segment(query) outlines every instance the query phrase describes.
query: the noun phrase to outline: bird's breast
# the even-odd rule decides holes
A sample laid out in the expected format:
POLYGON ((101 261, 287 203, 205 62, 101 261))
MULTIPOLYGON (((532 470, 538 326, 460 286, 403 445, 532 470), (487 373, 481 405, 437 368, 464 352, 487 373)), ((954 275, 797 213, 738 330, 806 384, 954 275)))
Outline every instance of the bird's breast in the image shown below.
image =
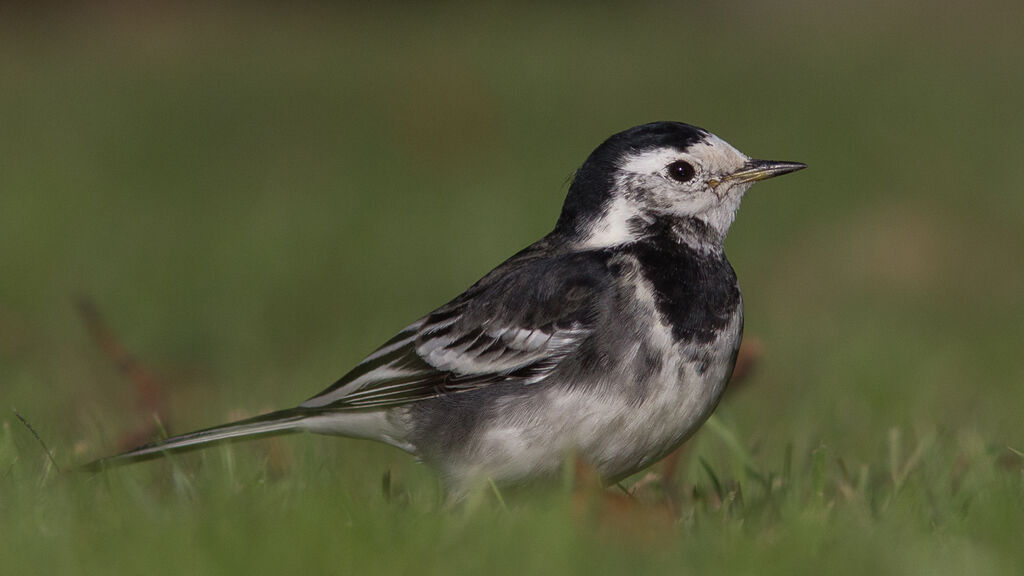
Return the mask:
POLYGON ((607 320, 595 357, 616 359, 603 364, 600 371, 587 371, 587 379, 567 388, 551 390, 543 409, 571 441, 578 453, 592 463, 606 480, 619 478, 632 474, 666 455, 686 439, 706 420, 718 403, 730 375, 742 335, 743 320, 742 301, 733 271, 724 257, 700 259, 691 254, 668 254, 655 250, 642 250, 623 256, 625 274, 619 277, 620 299, 616 317, 607 320))
POLYGON ((684 244, 666 243, 641 243, 633 247, 632 254, 644 279, 650 284, 656 307, 661 319, 671 327, 673 337, 676 341, 711 343, 718 339, 720 332, 727 329, 737 311, 741 312, 741 294, 735 273, 722 251, 700 252, 684 244))

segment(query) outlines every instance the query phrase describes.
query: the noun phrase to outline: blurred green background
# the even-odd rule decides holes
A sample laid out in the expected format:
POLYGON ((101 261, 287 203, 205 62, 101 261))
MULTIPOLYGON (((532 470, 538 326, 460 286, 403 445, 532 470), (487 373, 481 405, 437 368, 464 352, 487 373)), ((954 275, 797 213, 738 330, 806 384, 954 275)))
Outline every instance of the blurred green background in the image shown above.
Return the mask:
POLYGON ((458 514, 436 509, 432 476, 401 453, 366 442, 298 437, 280 441, 295 464, 279 475, 264 473, 260 446, 219 449, 182 469, 150 464, 91 481, 55 480, 30 434, 8 415, 1 450, 0 561, 24 571, 45 566, 63 573, 217 573, 294 568, 322 571, 654 572, 1006 573, 1024 565, 1024 490, 1014 449, 1024 449, 1024 308, 1020 304, 1024 242, 1020 165, 1024 152, 1024 5, 1018 2, 893 2, 823 3, 789 0, 770 3, 368 4, 180 4, 0 5, 0 406, 19 408, 65 464, 108 453, 148 416, 136 413, 129 385, 91 339, 71 303, 79 294, 92 297, 123 344, 163 379, 171 433, 299 402, 325 387, 400 327, 455 295, 496 264, 552 228, 572 172, 604 137, 635 124, 670 118, 706 127, 754 157, 807 162, 809 170, 752 189, 726 245, 744 290, 748 334, 760 339, 764 352, 747 387, 727 396, 715 418, 749 454, 738 459, 719 435, 699 432, 683 471, 683 490, 709 487, 708 469, 748 490, 747 455, 762 472, 821 479, 763 515, 750 504, 724 515, 701 506, 658 547, 614 545, 569 516, 530 504, 458 514), (411 503, 404 508, 385 503, 378 485, 389 469, 411 503), (843 496, 850 485, 867 503, 843 496))

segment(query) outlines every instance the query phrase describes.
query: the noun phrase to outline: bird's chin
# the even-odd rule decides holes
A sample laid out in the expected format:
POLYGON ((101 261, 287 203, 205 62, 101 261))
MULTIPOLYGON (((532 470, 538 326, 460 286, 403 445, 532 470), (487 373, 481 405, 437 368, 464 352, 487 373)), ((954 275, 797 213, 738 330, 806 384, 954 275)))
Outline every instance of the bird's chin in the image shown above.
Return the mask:
POLYGON ((727 182, 721 183, 712 190, 720 206, 729 202, 734 202, 738 205, 739 202, 754 182, 727 182))
POLYGON ((710 227, 716 231, 721 239, 724 239, 732 223, 739 208, 743 194, 734 190, 733 192, 719 197, 716 203, 703 213, 701 219, 705 221, 710 227))

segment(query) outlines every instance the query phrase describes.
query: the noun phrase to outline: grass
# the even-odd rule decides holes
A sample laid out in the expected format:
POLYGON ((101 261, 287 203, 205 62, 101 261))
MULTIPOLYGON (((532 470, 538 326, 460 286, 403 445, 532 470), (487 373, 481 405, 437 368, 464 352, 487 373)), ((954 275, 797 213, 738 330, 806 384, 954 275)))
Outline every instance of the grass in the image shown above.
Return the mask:
POLYGON ((994 1, 963 7, 912 2, 814 5, 592 6, 411 5, 393 8, 256 6, 0 8, 0 406, 18 409, 46 442, 61 468, 112 451, 130 431, 153 427, 151 415, 81 324, 71 302, 83 293, 94 299, 121 342, 163 382, 163 426, 177 432, 295 403, 320 390, 408 321, 450 298, 498 262, 551 228, 570 172, 603 137, 632 124, 669 117, 705 126, 752 155, 807 162, 810 170, 756 187, 745 201, 726 248, 744 287, 748 333, 763 342, 764 355, 745 388, 729 391, 713 420, 691 441, 674 482, 683 495, 680 521, 665 521, 656 483, 639 490, 637 506, 556 485, 512 492, 485 487, 470 505, 446 510, 434 475, 404 455, 373 443, 301 436, 230 446, 90 477, 60 474, 15 414, 0 417, 0 562, 3 572, 112 573, 368 572, 990 574, 1016 573, 1024 563, 1024 370, 1021 366, 1024 196, 1019 193, 1024 73, 1018 65, 1020 6, 994 1))

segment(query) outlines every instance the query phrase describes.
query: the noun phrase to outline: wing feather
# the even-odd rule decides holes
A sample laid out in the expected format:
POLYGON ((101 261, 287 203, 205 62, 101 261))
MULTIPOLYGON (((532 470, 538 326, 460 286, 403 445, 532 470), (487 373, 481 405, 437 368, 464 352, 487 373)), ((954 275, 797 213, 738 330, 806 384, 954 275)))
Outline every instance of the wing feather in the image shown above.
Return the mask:
POLYGON ((510 265, 498 269, 458 298, 429 315, 408 326, 368 356, 331 387, 303 403, 301 407, 333 410, 382 408, 480 388, 497 381, 516 381, 526 385, 542 381, 592 333, 603 286, 602 265, 595 268, 593 261, 565 263, 560 267, 541 260, 542 269, 510 265))

